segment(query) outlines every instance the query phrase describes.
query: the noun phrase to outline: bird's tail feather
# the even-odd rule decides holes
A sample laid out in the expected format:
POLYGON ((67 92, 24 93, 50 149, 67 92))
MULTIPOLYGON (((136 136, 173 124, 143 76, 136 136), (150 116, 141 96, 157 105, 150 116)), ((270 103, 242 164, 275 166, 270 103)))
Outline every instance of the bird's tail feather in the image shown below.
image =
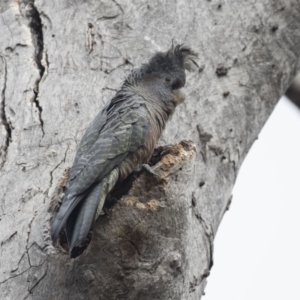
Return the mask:
POLYGON ((116 167, 105 179, 106 179, 105 185, 106 183, 106 187, 103 191, 103 194, 100 195, 99 202, 96 213, 94 219, 95 222, 100 214, 101 214, 105 199, 107 195, 113 188, 118 180, 119 176, 119 171, 116 167))
POLYGON ((101 181, 95 184, 95 185, 87 196, 73 211, 69 217, 66 224, 66 231, 68 243, 69 244, 70 254, 74 247, 79 246, 83 242, 86 237, 93 222, 99 199, 99 196, 103 189, 104 183, 105 182, 101 181))
POLYGON ((119 175, 118 169, 115 169, 110 173, 93 187, 93 188, 83 201, 73 211, 67 220, 66 229, 67 236, 70 252, 71 253, 74 247, 79 246, 85 239, 89 231, 92 224, 97 218, 100 214, 102 210, 106 196, 111 190, 114 186, 118 179, 119 175))
POLYGON ((83 194, 75 196, 70 194, 69 198, 65 199, 58 213, 51 226, 51 237, 53 242, 57 241, 58 236, 66 222, 67 219, 75 208, 85 195, 86 194, 83 194))

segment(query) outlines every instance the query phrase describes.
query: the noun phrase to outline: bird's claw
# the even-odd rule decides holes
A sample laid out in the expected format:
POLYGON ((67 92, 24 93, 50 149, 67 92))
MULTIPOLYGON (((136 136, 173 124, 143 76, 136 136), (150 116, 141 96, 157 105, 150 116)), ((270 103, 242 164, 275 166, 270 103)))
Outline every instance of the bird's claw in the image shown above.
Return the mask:
POLYGON ((103 207, 102 210, 107 217, 110 218, 111 218, 111 216, 108 209, 105 207, 103 207))
POLYGON ((136 171, 136 173, 140 174, 141 173, 144 171, 147 172, 147 173, 157 177, 158 176, 154 170, 147 164, 142 164, 136 171))

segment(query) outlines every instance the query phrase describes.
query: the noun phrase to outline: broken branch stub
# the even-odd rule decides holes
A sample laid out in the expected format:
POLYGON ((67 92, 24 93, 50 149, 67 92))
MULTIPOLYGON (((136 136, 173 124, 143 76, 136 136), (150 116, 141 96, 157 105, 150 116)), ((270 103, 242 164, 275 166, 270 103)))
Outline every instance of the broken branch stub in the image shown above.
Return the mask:
MULTIPOLYGON (((61 252, 52 257, 53 267, 48 270, 48 278, 43 280, 43 285, 55 278, 56 288, 54 293, 59 292, 66 299, 70 299, 76 295, 77 300, 80 293, 89 299, 93 299, 93 295, 98 295, 98 299, 181 299, 183 291, 181 282, 187 280, 188 266, 186 259, 187 232, 191 223, 189 219, 190 202, 189 187, 193 173, 194 161, 196 151, 194 143, 184 141, 177 145, 159 148, 159 153, 155 158, 157 162, 152 168, 156 175, 144 172, 133 182, 130 191, 109 209, 109 216, 100 216, 93 229, 92 239, 86 250, 74 260, 61 252), (64 277, 68 277, 67 284, 64 277)), ((189 287, 188 281, 185 286, 189 287)))

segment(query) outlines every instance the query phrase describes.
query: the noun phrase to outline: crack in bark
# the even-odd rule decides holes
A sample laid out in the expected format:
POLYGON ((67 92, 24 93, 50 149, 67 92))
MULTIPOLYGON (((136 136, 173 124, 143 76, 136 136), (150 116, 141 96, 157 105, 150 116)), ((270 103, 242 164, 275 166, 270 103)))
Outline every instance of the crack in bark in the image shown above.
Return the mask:
POLYGON ((5 95, 7 80, 7 63, 4 57, 0 56, 3 61, 4 67, 4 82, 2 91, 1 95, 0 110, 0 121, 4 127, 5 131, 6 131, 5 136, 6 134, 4 145, 3 143, 2 148, 0 154, 2 158, 2 162, 0 164, 0 170, 2 169, 6 160, 6 156, 8 151, 9 146, 12 136, 12 129, 8 120, 6 116, 5 107, 5 95))
MULTIPOLYGON (((29 240, 31 229, 32 224, 36 216, 36 212, 35 212, 33 217, 29 223, 28 225, 27 234, 26 242, 26 246, 25 248, 27 253, 28 253, 28 249, 29 251, 30 247, 28 247, 29 240)), ((31 265, 31 264, 29 256, 28 257, 30 267, 31 265)))
POLYGON ((200 214, 195 212, 195 215, 197 219, 198 219, 200 224, 203 229, 207 242, 208 246, 208 252, 209 256, 207 259, 208 263, 209 262, 208 266, 205 270, 203 274, 201 275, 199 284, 207 277, 210 275, 210 271, 213 265, 213 248, 214 244, 213 243, 214 239, 214 235, 213 231, 212 226, 207 224, 200 214))
POLYGON ((111 1, 114 3, 115 3, 122 13, 123 15, 124 13, 124 11, 122 7, 119 3, 114 0, 111 1))
POLYGON ((46 77, 48 76, 49 70, 49 64, 48 53, 46 49, 44 49, 42 61, 41 61, 43 65, 45 68, 43 75, 43 77, 41 79, 39 84, 40 84, 45 81, 46 77))
MULTIPOLYGON (((35 246, 43 253, 45 253, 44 250, 44 248, 47 246, 41 247, 37 242, 33 242, 28 249, 28 251, 35 246)), ((35 264, 31 264, 30 257, 29 258, 29 254, 27 251, 29 263, 30 267, 39 267, 43 265, 47 259, 46 257, 45 259, 42 263, 34 265, 35 264)), ((22 257, 24 255, 23 253, 22 257)))
POLYGON ((11 279, 15 278, 22 275, 30 269, 30 267, 28 268, 22 272, 13 276, 10 277, 1 282, 0 283, 1 284, 5 283, 6 282, 11 279))
POLYGON ((126 59, 124 59, 124 63, 121 64, 110 70, 106 70, 103 72, 107 74, 111 74, 111 73, 119 68, 123 67, 129 64, 131 65, 133 64, 126 59))
POLYGON ((92 51, 93 53, 94 47, 95 43, 96 45, 95 38, 95 32, 94 34, 93 29, 94 27, 92 23, 88 23, 87 33, 86 42, 86 47, 88 51, 88 52, 90 55, 92 51))
POLYGON ((208 162, 207 161, 207 144, 211 139, 213 136, 210 134, 204 131, 204 130, 199 123, 196 127, 198 132, 201 144, 200 143, 201 147, 200 152, 202 156, 204 163, 208 162))
POLYGON ((97 18, 97 21, 102 20, 109 20, 117 18, 119 15, 120 14, 117 14, 109 16, 104 16, 97 18))
POLYGON ((44 122, 42 118, 42 112, 43 110, 38 100, 39 94, 39 86, 42 78, 45 71, 45 68, 42 63, 44 46, 43 37, 42 23, 41 19, 40 14, 34 4, 34 0, 28 0, 26 8, 25 16, 29 23, 28 25, 30 29, 31 33, 32 40, 35 51, 34 59, 40 76, 37 80, 33 89, 34 95, 32 101, 38 109, 38 115, 42 133, 43 138, 45 134, 44 129, 44 122))
POLYGON ((18 262, 18 264, 16 268, 17 269, 11 270, 11 273, 13 273, 17 271, 19 269, 20 265, 21 262, 24 256, 27 255, 28 264, 30 265, 28 258, 28 255, 26 251, 25 251, 20 258, 18 262))
POLYGON ((22 299, 25 300, 29 297, 29 295, 32 293, 28 293, 25 297, 25 298, 22 299))
MULTIPOLYGON (((227 148, 219 155, 222 155, 221 160, 225 160, 227 159, 226 154, 228 155, 228 160, 229 162, 232 166, 234 174, 234 177, 237 178, 237 163, 239 163, 233 158, 234 159, 230 158, 235 155, 231 155, 231 152, 229 148, 227 148)), ((238 157, 238 161, 240 160, 240 155, 239 150, 237 147, 236 149, 238 157)))
POLYGON ((30 264, 28 253, 26 250, 22 255, 18 262, 18 265, 16 269, 11 271, 11 273, 12 273, 16 272, 19 268, 21 262, 24 256, 27 255, 27 256, 29 267, 24 270, 21 272, 17 274, 15 274, 9 277, 1 282, 0 283, 1 284, 2 284, 10 280, 11 279, 13 279, 24 274, 25 272, 29 271, 31 267, 30 264))
MULTIPOLYGON (((47 273, 48 269, 48 263, 47 259, 40 265, 38 266, 42 267, 46 262, 46 270, 44 274, 42 275, 40 279, 38 279, 36 283, 30 288, 28 288, 29 294, 32 294, 32 290, 43 280, 47 273)), ((25 299, 28 297, 27 295, 25 299)))
POLYGON ((19 231, 16 231, 14 232, 7 238, 3 241, 1 243, 1 247, 6 243, 10 241, 18 232, 19 231))
POLYGON ((26 48, 29 46, 26 44, 17 43, 14 47, 6 47, 5 50, 6 51, 13 53, 16 49, 20 47, 21 48, 26 48))
POLYGON ((31 248, 35 245, 36 246, 42 251, 43 251, 43 247, 42 249, 36 242, 34 243, 28 248, 28 242, 30 233, 30 229, 35 216, 34 216, 30 222, 28 226, 28 233, 25 252, 23 253, 18 263, 18 267, 14 272, 19 268, 19 265, 24 255, 27 255, 29 266, 28 268, 18 274, 13 275, 6 279, 0 282, 0 284, 3 284, 8 281, 22 275, 27 272, 31 270, 32 268, 36 268, 43 267, 46 262, 46 267, 45 271, 41 270, 44 272, 40 278, 34 283, 32 287, 30 287, 30 273, 28 273, 27 282, 29 282, 29 285, 28 290, 29 294, 26 295, 24 299, 26 299, 31 293, 32 295, 32 290, 43 280, 47 273, 48 269, 48 259, 46 258, 42 263, 35 265, 31 264, 30 259, 28 252, 30 248, 31 248))
POLYGON ((107 87, 103 87, 105 88, 102 88, 102 90, 108 90, 116 92, 119 90, 107 87))

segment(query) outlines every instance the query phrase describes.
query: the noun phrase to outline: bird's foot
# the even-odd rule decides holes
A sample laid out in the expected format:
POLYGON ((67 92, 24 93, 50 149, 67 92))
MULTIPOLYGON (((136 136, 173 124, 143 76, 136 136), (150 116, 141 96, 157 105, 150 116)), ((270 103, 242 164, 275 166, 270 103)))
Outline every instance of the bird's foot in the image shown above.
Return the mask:
POLYGON ((141 164, 143 165, 139 165, 141 166, 135 170, 135 173, 139 174, 138 175, 142 173, 144 171, 154 176, 158 176, 152 168, 147 164, 141 164))
POLYGON ((104 212, 104 216, 105 215, 109 218, 111 218, 111 216, 108 209, 104 206, 103 205, 102 211, 104 212))

